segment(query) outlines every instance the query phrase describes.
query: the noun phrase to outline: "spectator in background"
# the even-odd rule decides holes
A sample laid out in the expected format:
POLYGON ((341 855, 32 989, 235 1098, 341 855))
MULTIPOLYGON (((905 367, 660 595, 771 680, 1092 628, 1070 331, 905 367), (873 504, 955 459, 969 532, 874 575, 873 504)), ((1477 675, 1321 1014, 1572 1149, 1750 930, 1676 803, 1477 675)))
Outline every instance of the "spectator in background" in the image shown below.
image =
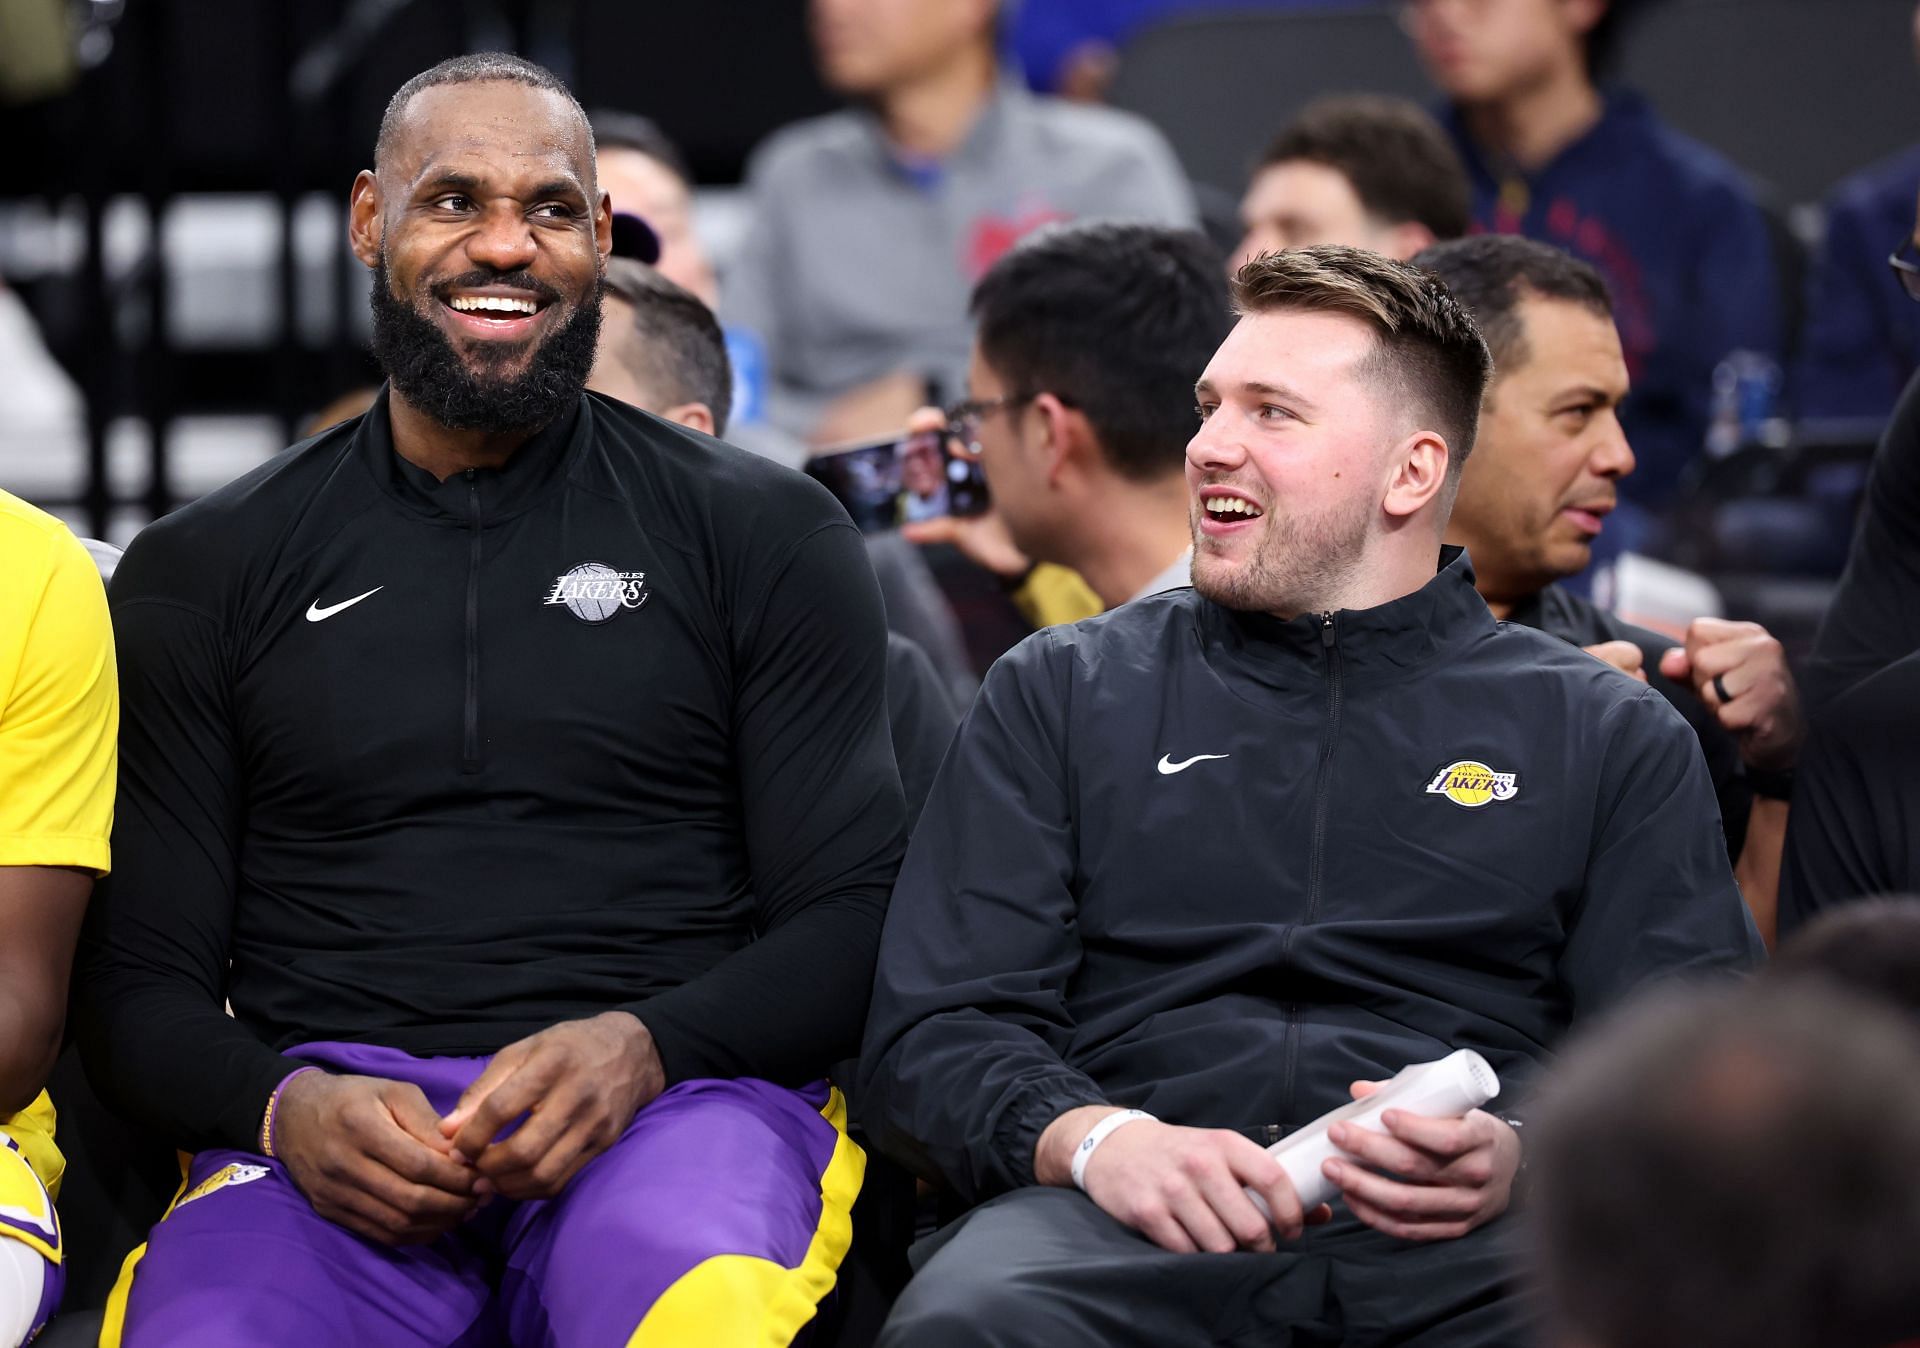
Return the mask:
POLYGON ((1277 135, 1257 168, 1239 207, 1246 235, 1232 264, 1235 268, 1263 252, 1322 244, 1347 244, 1404 261, 1435 242, 1462 237, 1471 224, 1469 191, 1464 169, 1450 139, 1423 109, 1405 100, 1371 96, 1328 98, 1309 105, 1277 135))
POLYGON ((43 1087, 60 1049, 74 951, 94 879, 109 870, 109 830, 115 799, 118 705, 114 649, 104 588, 93 560, 62 522, 0 490, 0 1347, 11 1348, 29 1338, 58 1306, 63 1281, 61 1234, 52 1206, 65 1165, 54 1139, 55 1113, 43 1087))
MULTIPOLYGON (((733 379, 723 334, 711 310, 695 296, 654 269, 629 258, 613 257, 606 264, 600 346, 588 388, 717 438, 727 434, 733 379)), ((917 816, 961 713, 922 647, 896 632, 887 632, 886 690, 891 738, 907 801, 910 828, 917 816)))
MULTIPOLYGON (((1827 197, 1823 241, 1808 278, 1806 317, 1797 355, 1795 386, 1798 415, 1809 418, 1883 418, 1890 413, 1902 387, 1920 364, 1920 310, 1908 301, 1920 288, 1906 289, 1886 272, 1889 253, 1902 257, 1909 266, 1920 269, 1920 233, 1914 222, 1916 199, 1920 197, 1920 144, 1916 144, 1840 182, 1827 197)), ((1920 56, 1920 6, 1914 16, 1916 54, 1920 56)), ((1909 272, 1907 286, 1920 286, 1920 272, 1909 272)))
POLYGON ((710 309, 718 305, 718 289, 713 266, 694 226, 690 172, 677 146, 650 119, 631 113, 602 109, 589 115, 596 143, 596 164, 602 190, 609 194, 614 211, 634 213, 649 225, 659 240, 659 259, 653 264, 662 276, 688 290, 710 309))
POLYGON ((728 276, 723 311, 729 322, 761 336, 767 349, 772 419, 822 446, 892 433, 921 405, 953 397, 965 382, 970 334, 966 313, 968 288, 1020 237, 1046 222, 1097 215, 1187 225, 1195 218, 1191 190, 1164 139, 1138 118, 1031 95, 1000 71, 995 48, 999 0, 811 0, 811 27, 823 78, 856 107, 780 131, 756 152, 747 172, 754 218, 742 256, 728 276))
POLYGON ((711 436, 724 437, 731 404, 732 382, 724 338, 709 305, 659 271, 627 257, 609 258, 603 285, 603 318, 599 348, 587 387, 711 436))
POLYGON ((1905 894, 1868 898, 1819 914, 1781 945, 1763 976, 1775 980, 1824 980, 1858 994, 1876 997, 1902 1009, 1911 1018, 1920 1019, 1920 898, 1905 894))
POLYGON ((1829 989, 1764 983, 1741 990, 1674 992, 1648 1000, 1595 1038, 1570 1050, 1544 1092, 1531 1142, 1535 1247, 1549 1300, 1550 1342, 1570 1348, 1887 1348, 1920 1337, 1920 1284, 1913 1267, 1920 1223, 1920 1037, 1895 1010, 1829 989))
POLYGON ((1899 660, 1838 696, 1818 714, 1796 785, 1793 810, 1787 836, 1780 910, 1782 936, 1800 928, 1818 912, 1866 896, 1897 892, 1920 892, 1920 652, 1899 660))
MULTIPOLYGON (((1038 561, 1071 568, 1088 583, 1103 609, 1188 583, 1192 547, 1184 452, 1193 430, 1193 383, 1231 326, 1227 288, 1215 249, 1198 232, 1137 224, 1087 222, 1042 229, 1011 250, 979 282, 970 305, 977 327, 965 401, 957 412, 965 447, 979 456, 994 504, 988 516, 943 519, 908 529, 909 538, 949 542, 1009 583, 1018 583, 1038 561)), ((946 419, 930 409, 918 414, 915 429, 938 429, 946 419)), ((1039 626, 1054 615, 1023 604, 1039 626)))
POLYGON ((1655 632, 1629 624, 1565 589, 1560 581, 1583 570, 1636 460, 1617 416, 1630 386, 1605 282, 1593 268, 1556 248, 1512 236, 1489 235, 1442 244, 1420 254, 1414 263, 1438 275, 1474 316, 1492 351, 1496 372, 1483 404, 1475 453, 1465 468, 1447 536, 1473 558, 1476 586, 1496 617, 1543 630, 1584 648, 1654 686, 1692 726, 1713 779, 1730 858, 1761 933, 1771 941, 1791 776, 1802 733, 1794 682, 1780 643, 1758 625, 1701 617, 1690 626, 1683 648, 1655 632))
POLYGON ((1620 417, 1640 465, 1624 493, 1636 504, 1656 513, 1670 501, 1685 469, 1700 454, 1710 419, 1714 369, 1730 352, 1747 349, 1778 360, 1783 342, 1779 279, 1765 218, 1739 174, 1717 154, 1669 128, 1635 93, 1597 88, 1591 58, 1619 0, 1410 0, 1406 22, 1430 74, 1452 103, 1443 120, 1460 148, 1473 187, 1475 223, 1489 232, 1523 234, 1561 247, 1595 266, 1607 280, 1634 390, 1620 417))

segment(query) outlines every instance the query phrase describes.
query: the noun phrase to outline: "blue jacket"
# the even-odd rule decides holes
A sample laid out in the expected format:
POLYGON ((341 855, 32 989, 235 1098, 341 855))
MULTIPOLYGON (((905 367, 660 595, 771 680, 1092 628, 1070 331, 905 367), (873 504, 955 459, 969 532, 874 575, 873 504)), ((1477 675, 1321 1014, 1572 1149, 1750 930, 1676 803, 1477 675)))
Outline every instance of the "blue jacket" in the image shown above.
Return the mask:
POLYGON ((1624 496, 1655 510, 1668 503, 1684 470, 1700 451, 1710 417, 1714 368, 1733 349, 1750 349, 1779 360, 1783 344, 1779 280, 1766 220, 1738 171, 1714 152, 1665 125, 1640 96, 1617 90, 1608 94, 1603 117, 1592 129, 1532 175, 1500 170, 1471 139, 1457 109, 1441 114, 1468 165, 1478 230, 1517 233, 1560 247, 1595 266, 1608 281, 1634 390, 1621 413, 1639 468, 1621 484, 1624 496))
POLYGON ((1884 418, 1890 413, 1904 384, 1920 363, 1920 305, 1910 300, 1888 267, 1887 257, 1914 228, 1916 196, 1920 194, 1920 144, 1859 172, 1836 187, 1827 200, 1825 241, 1809 277, 1806 325, 1794 376, 1800 416, 1884 418))

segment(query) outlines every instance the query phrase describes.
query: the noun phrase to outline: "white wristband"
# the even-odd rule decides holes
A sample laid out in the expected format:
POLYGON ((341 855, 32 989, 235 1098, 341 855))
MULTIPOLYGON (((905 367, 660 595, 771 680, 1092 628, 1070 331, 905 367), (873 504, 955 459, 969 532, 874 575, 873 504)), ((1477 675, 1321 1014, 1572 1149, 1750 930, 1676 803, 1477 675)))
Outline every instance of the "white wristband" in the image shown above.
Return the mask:
POLYGON ((1129 1123, 1141 1120, 1157 1121, 1153 1115, 1137 1109, 1128 1109, 1107 1116, 1095 1123, 1075 1150, 1070 1163, 1070 1173, 1073 1186, 1085 1192, 1084 1176, 1086 1168, 1094 1151, 1113 1132, 1129 1123))

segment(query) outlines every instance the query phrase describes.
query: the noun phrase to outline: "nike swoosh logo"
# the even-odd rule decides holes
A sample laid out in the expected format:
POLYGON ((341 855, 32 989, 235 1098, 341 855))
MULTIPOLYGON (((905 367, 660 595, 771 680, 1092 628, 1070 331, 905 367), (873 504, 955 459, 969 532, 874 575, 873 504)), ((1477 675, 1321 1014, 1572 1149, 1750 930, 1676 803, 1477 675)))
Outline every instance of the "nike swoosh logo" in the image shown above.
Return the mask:
POLYGON ((1199 761, 1225 759, 1231 756, 1226 754, 1199 754, 1176 763, 1170 761, 1170 755, 1163 755, 1157 765, 1158 772, 1163 775, 1171 775, 1181 772, 1199 761))
POLYGON ((379 592, 385 586, 380 586, 355 597, 330 606, 322 607, 316 598, 305 613, 306 621, 317 623, 325 620, 357 604, 379 592))

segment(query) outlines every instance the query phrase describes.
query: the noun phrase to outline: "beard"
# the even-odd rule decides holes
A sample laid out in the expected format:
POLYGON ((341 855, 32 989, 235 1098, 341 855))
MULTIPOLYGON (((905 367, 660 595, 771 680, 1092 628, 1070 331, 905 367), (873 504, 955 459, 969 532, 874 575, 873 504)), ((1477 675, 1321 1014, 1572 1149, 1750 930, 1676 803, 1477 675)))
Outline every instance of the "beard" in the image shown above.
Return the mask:
POLYGON ((1192 585, 1203 597, 1232 610, 1265 612, 1289 618, 1341 605, 1337 597, 1351 592, 1352 583, 1363 567, 1374 506, 1362 497, 1334 503, 1313 514, 1280 513, 1273 505, 1268 508, 1251 556, 1236 566, 1214 551, 1215 545, 1200 529, 1201 508, 1197 491, 1189 510, 1194 542, 1192 585))
MULTIPOLYGON (((524 370, 514 375, 504 368, 527 352, 525 343, 483 343, 473 365, 423 309, 439 301, 424 284, 411 302, 393 293, 384 251, 375 266, 370 303, 373 323, 372 353, 396 389, 418 411, 451 429, 498 433, 539 430, 569 410, 581 395, 594 363, 601 321, 601 285, 599 280, 563 324, 535 346, 524 370)), ((560 301, 559 293, 523 271, 503 274, 472 273, 446 282, 447 287, 503 285, 519 287, 551 304, 560 301)))

